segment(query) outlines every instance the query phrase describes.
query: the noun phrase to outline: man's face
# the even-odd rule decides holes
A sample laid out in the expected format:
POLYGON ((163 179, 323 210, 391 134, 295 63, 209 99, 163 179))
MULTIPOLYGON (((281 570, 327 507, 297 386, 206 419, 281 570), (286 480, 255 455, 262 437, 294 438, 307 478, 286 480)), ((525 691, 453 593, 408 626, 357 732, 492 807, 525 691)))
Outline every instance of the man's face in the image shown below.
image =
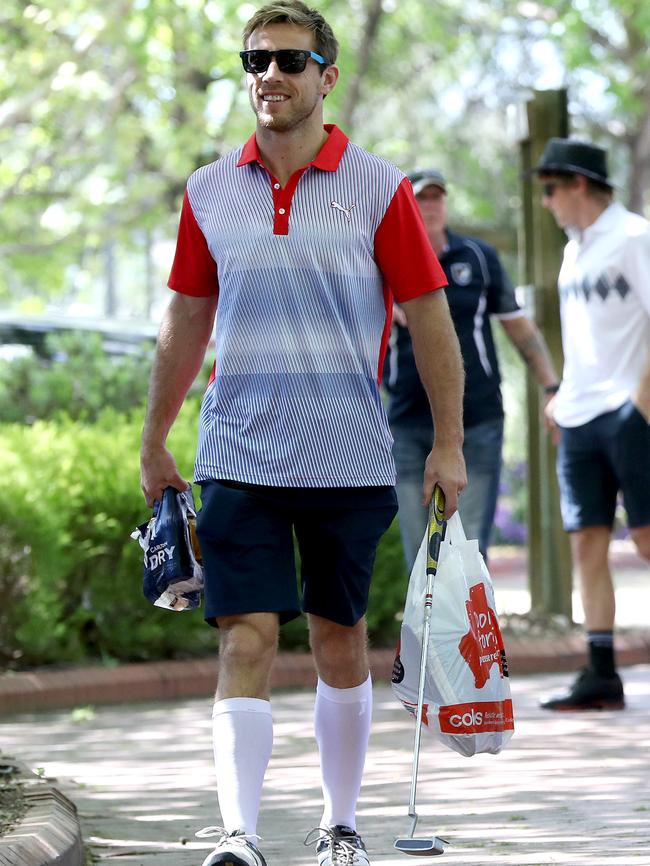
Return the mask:
MULTIPOLYGON (((280 72, 274 58, 265 73, 247 73, 247 85, 250 102, 260 127, 279 132, 290 131, 309 119, 321 110, 323 96, 332 91, 338 76, 338 67, 328 66, 323 73, 320 66, 312 59, 308 59, 304 72, 293 74, 280 72)), ((309 30, 287 23, 279 23, 255 30, 248 40, 247 49, 260 50, 298 49, 315 51, 313 35, 309 30)))
POLYGON ((447 211, 446 194, 440 187, 433 185, 428 185, 415 197, 418 204, 427 232, 429 236, 436 236, 443 232, 447 221, 447 211))
POLYGON ((542 175, 540 179, 542 190, 542 205, 550 211, 559 227, 565 229, 577 225, 580 201, 580 185, 576 177, 571 178, 555 175, 542 175))

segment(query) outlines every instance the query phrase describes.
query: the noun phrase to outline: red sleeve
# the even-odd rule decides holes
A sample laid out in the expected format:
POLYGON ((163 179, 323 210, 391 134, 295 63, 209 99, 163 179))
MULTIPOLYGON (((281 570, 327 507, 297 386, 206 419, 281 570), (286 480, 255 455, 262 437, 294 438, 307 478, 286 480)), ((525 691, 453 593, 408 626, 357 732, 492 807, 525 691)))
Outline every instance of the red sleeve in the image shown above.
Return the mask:
POLYGON ((420 295, 445 287, 447 282, 444 272, 431 246, 409 181, 405 177, 395 193, 375 234, 375 259, 397 302, 407 301, 420 295))
POLYGON ((184 195, 180 219, 175 255, 168 283, 168 287, 183 294, 200 297, 218 294, 218 284, 217 265, 210 252, 205 237, 196 220, 186 190, 184 195))

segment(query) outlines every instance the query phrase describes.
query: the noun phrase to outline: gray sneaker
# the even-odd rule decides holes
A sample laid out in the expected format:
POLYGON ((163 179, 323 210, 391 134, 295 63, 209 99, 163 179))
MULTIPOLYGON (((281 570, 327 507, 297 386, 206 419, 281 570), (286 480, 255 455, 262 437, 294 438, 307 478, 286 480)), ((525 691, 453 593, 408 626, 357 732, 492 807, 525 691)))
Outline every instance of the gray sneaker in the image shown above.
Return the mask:
POLYGON ((251 839, 256 840, 260 837, 247 835, 242 831, 235 831, 229 834, 223 828, 215 827, 205 827, 194 835, 199 838, 205 838, 218 835, 220 837, 213 852, 207 856, 201 866, 267 866, 265 860, 251 839))
POLYGON ((318 863, 318 866, 369 866, 369 859, 362 839, 355 831, 346 826, 337 825, 330 828, 317 828, 309 833, 305 840, 305 845, 315 844, 318 863))

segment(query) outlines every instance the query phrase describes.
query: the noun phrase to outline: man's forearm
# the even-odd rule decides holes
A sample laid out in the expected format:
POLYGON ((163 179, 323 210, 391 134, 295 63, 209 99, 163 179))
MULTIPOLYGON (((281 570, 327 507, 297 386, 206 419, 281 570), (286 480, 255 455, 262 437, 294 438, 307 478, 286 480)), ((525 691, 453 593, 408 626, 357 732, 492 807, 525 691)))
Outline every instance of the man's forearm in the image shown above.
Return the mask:
POLYGON ((407 318, 418 372, 429 401, 435 426, 436 444, 448 443, 453 444, 462 443, 463 437, 462 411, 464 384, 464 369, 457 336, 453 324, 444 292, 440 290, 411 300, 402 305, 407 318))
POLYGON ((539 384, 544 387, 555 385, 558 381, 558 376, 556 372, 546 343, 541 333, 535 324, 525 316, 521 315, 515 318, 501 320, 502 325, 508 337, 515 347, 539 384))
POLYGON ((445 293, 439 290, 403 303, 412 341, 415 359, 421 381, 428 397, 434 422, 435 434, 431 451, 425 462, 423 480, 423 505, 429 506, 436 484, 440 486, 445 496, 447 517, 451 517, 457 508, 459 492, 466 486, 467 480, 462 448, 463 440, 463 422, 462 418, 464 379, 464 372, 458 340, 450 314, 445 293))
POLYGON ((191 298, 181 295, 174 295, 161 324, 151 377, 146 415, 142 438, 145 444, 159 445, 163 444, 179 412, 189 388, 199 372, 212 331, 217 298, 191 298))

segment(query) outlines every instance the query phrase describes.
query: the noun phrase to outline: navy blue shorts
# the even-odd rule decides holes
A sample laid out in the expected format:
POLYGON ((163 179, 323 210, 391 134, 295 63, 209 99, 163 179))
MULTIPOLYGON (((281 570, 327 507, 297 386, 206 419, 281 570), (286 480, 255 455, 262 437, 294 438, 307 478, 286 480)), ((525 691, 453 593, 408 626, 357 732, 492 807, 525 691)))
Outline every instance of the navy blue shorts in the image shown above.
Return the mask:
POLYGON ((281 624, 297 617, 302 610, 351 627, 365 614, 376 550, 381 537, 390 525, 398 509, 394 487, 332 488, 280 488, 245 484, 229 481, 202 481, 202 506, 196 521, 205 569, 205 620, 213 626, 217 617, 256 612, 278 612, 281 624), (300 554, 302 599, 301 606, 296 576, 294 532, 300 554))
POLYGON ((628 401, 619 409, 599 416, 587 423, 576 427, 562 427, 557 456, 557 468, 564 528, 569 532, 592 526, 613 526, 618 490, 622 492, 629 526, 633 528, 650 524, 650 425, 632 402, 628 401))

